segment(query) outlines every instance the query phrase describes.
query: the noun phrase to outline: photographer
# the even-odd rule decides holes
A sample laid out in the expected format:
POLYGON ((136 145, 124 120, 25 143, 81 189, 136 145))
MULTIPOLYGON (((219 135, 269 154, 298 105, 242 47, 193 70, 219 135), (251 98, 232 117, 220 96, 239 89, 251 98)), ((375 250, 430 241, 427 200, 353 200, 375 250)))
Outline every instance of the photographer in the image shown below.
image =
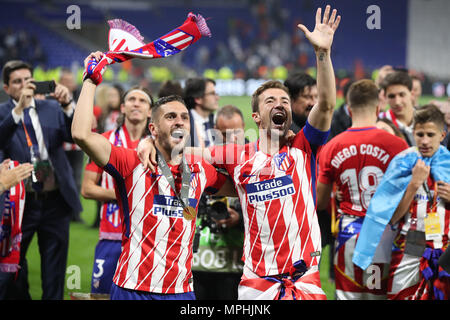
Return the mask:
POLYGON ((37 231, 39 249, 41 257, 41 273, 43 294, 42 299, 63 299, 65 273, 67 260, 69 234, 70 212, 82 210, 71 168, 63 149, 63 142, 73 142, 70 131, 73 113, 73 105, 67 88, 59 84, 45 83, 35 83, 32 78, 33 67, 22 61, 13 60, 6 63, 3 68, 2 74, 4 90, 11 98, 0 106, 0 158, 8 158, 16 160, 20 163, 31 162, 34 166, 31 179, 25 184, 26 192, 26 201, 22 226, 23 235, 21 249, 20 269, 16 283, 17 293, 16 299, 30 299, 28 288, 26 253, 33 236, 37 231), (39 93, 55 99, 40 100, 34 96, 39 93))
MULTIPOLYGON (((210 196, 202 198, 198 208, 199 222, 196 234, 197 240, 194 244, 193 274, 194 278, 194 288, 198 300, 236 300, 238 295, 238 287, 242 273, 243 264, 241 260, 244 232, 242 217, 242 210, 238 198, 217 198, 210 196)), ((236 106, 228 105, 220 108, 216 115, 215 128, 218 132, 218 137, 223 136, 223 143, 237 143, 244 144, 244 120, 241 112, 236 106)))

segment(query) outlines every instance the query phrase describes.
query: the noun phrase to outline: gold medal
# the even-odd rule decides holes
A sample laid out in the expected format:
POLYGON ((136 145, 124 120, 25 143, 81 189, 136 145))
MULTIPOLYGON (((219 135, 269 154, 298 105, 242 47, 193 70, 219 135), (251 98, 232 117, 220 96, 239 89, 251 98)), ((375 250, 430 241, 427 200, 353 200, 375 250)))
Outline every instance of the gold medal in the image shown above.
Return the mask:
POLYGON ((195 218, 197 214, 196 209, 190 206, 186 206, 183 210, 183 215, 185 219, 190 221, 191 220, 195 219, 195 218))

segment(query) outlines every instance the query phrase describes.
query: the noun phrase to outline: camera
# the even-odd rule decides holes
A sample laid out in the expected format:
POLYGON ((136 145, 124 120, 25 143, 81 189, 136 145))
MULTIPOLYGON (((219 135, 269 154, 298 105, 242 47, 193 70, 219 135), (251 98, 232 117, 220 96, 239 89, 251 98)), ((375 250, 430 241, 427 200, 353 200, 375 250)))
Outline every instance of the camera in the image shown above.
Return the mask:
POLYGON ((33 92, 36 94, 47 94, 52 93, 55 91, 56 85, 55 81, 53 80, 49 81, 42 81, 38 82, 34 81, 32 83, 36 86, 36 90, 33 92))
POLYGON ((214 233, 218 233, 223 232, 222 226, 217 225, 217 221, 229 218, 228 207, 228 199, 225 197, 205 196, 200 200, 198 211, 201 219, 201 223, 200 228, 209 227, 210 231, 214 233))
POLYGON ((199 246, 200 238, 200 233, 204 228, 209 227, 210 231, 215 234, 227 232, 225 228, 224 230, 219 224, 218 226, 217 221, 229 218, 228 207, 228 197, 219 197, 215 196, 203 195, 200 199, 198 210, 198 219, 200 220, 200 224, 197 228, 194 238, 193 247, 193 253, 197 252, 199 246))

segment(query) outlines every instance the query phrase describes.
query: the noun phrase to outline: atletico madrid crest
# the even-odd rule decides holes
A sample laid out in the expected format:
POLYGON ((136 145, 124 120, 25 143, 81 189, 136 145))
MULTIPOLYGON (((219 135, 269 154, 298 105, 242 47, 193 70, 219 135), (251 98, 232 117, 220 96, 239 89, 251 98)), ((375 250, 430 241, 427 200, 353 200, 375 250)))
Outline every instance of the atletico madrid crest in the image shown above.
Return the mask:
POLYGON ((282 171, 288 171, 286 170, 290 167, 290 163, 291 164, 286 152, 282 152, 284 153, 280 153, 274 156, 273 160, 275 163, 278 169, 282 171))

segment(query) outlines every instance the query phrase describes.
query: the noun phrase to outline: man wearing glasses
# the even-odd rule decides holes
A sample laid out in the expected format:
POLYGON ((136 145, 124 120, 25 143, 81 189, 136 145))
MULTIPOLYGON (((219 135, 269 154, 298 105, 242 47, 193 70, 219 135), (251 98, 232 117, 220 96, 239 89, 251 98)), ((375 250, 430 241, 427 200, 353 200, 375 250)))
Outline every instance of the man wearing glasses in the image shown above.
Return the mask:
POLYGON ((214 123, 214 113, 218 108, 219 97, 215 90, 215 81, 208 78, 190 78, 186 80, 184 94, 184 99, 190 114, 191 128, 190 137, 191 135, 191 146, 200 147, 207 147, 214 144, 214 137, 213 133, 214 123))

